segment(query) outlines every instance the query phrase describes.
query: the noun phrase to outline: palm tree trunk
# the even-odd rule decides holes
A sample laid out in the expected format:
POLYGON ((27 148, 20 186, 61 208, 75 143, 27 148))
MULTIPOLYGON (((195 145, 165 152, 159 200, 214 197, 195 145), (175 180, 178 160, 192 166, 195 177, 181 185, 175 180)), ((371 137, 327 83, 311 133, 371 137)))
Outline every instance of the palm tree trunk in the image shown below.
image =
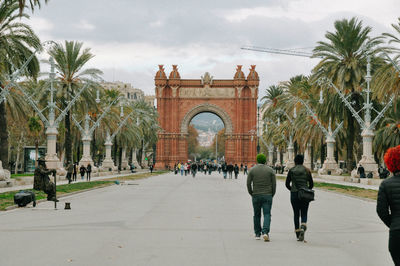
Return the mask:
POLYGON ((354 133, 355 128, 354 127, 354 119, 351 112, 348 109, 347 112, 347 119, 348 123, 347 132, 346 153, 347 153, 346 157, 347 165, 347 169, 349 173, 353 170, 354 163, 353 156, 353 148, 355 136, 354 133))
POLYGON ((8 136, 7 127, 6 110, 5 101, 3 101, 0 105, 0 161, 2 161, 2 165, 4 169, 10 169, 8 159, 8 136))
POLYGON ((71 122, 70 115, 71 115, 70 111, 68 111, 65 117, 65 149, 66 155, 65 153, 66 161, 72 162, 72 145, 71 126, 71 122))
POLYGON ((118 171, 121 171, 122 167, 122 146, 121 144, 118 150, 118 171))
POLYGON ((35 168, 39 167, 38 166, 38 152, 39 154, 38 145, 38 139, 36 139, 35 144, 35 168))

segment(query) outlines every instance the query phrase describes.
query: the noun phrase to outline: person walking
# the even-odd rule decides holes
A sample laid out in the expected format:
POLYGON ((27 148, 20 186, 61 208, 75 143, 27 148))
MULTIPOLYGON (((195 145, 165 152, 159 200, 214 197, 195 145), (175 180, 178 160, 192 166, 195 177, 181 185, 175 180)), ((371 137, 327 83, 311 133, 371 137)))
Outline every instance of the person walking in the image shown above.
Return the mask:
POLYGON ((221 168, 223 175, 224 179, 228 178, 227 177, 227 165, 225 161, 221 167, 221 168))
POLYGON ((72 176, 74 168, 73 164, 69 161, 68 160, 67 171, 67 175, 66 177, 68 181, 68 184, 70 184, 72 180, 72 176))
POLYGON ((77 163, 76 161, 73 165, 73 173, 72 177, 74 178, 72 178, 74 182, 75 181, 76 183, 77 177, 77 163))
POLYGON ((197 163, 193 163, 191 166, 191 169, 193 178, 195 178, 198 166, 197 167, 197 163))
POLYGON ((233 163, 229 163, 227 166, 228 174, 229 172, 229 178, 232 179, 232 173, 234 169, 233 165, 231 164, 233 163))
POLYGON ((182 175, 183 177, 184 171, 184 164, 180 164, 181 177, 182 175))
POLYGON ((295 233, 298 241, 304 241, 305 232, 307 229, 307 218, 308 214, 309 202, 299 199, 298 192, 300 188, 306 188, 313 189, 313 181, 311 171, 303 165, 304 159, 303 155, 297 154, 294 159, 295 166, 289 170, 287 176, 285 184, 287 188, 290 192, 290 199, 294 214, 294 219, 295 233), (300 223, 300 216, 301 218, 301 226, 300 223))
POLYGON ((90 181, 91 177, 91 175, 92 167, 90 163, 87 165, 86 172, 86 180, 89 181, 90 181))
POLYGON ((247 175, 248 173, 248 169, 247 164, 245 164, 244 169, 244 175, 247 175))
POLYGON ((384 155, 384 161, 389 171, 393 173, 393 176, 384 180, 379 187, 376 210, 379 217, 389 229, 389 251, 396 266, 400 266, 400 145, 393 148, 389 148, 384 155))
POLYGON ((239 168, 237 164, 235 164, 234 169, 235 179, 239 178, 238 177, 239 172, 239 168))
POLYGON ((84 180, 84 176, 86 171, 86 168, 82 165, 81 164, 80 171, 79 169, 81 176, 81 180, 84 180))
POLYGON ((152 173, 154 168, 153 164, 150 164, 149 168, 150 170, 151 175, 152 173))
POLYGON ((187 176, 188 170, 188 165, 186 162, 184 165, 184 170, 185 176, 187 176))
POLYGON ((266 165, 266 156, 263 154, 258 154, 256 158, 257 160, 257 165, 251 168, 247 178, 247 188, 248 192, 252 198, 252 202, 254 214, 253 219, 255 237, 258 241, 262 235, 265 242, 270 241, 269 232, 270 234, 271 215, 271 211, 273 199, 276 191, 276 177, 273 169, 266 165), (261 226, 261 210, 263 211, 263 215, 264 219, 262 229, 261 226))

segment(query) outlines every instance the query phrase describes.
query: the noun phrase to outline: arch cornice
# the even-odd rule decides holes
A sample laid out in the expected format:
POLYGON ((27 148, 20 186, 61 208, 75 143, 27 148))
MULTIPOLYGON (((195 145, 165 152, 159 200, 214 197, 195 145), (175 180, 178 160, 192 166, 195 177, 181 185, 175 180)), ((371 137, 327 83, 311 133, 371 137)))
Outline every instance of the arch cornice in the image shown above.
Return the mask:
POLYGON ((234 134, 233 133, 233 124, 231 119, 227 113, 224 109, 216 105, 208 103, 203 103, 194 107, 187 112, 183 119, 181 123, 181 134, 188 134, 188 128, 189 124, 193 117, 200 113, 205 112, 209 112, 213 113, 217 115, 223 120, 225 128, 225 134, 230 135, 234 134))

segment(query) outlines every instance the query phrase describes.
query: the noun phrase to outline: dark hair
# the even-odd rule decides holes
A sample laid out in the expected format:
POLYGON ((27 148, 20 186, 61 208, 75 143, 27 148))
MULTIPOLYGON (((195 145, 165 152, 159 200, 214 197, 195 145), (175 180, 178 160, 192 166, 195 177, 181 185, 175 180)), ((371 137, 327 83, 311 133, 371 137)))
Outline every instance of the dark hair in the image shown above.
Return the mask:
POLYGON ((298 165, 302 165, 304 161, 304 156, 300 154, 297 154, 294 159, 295 164, 298 165))

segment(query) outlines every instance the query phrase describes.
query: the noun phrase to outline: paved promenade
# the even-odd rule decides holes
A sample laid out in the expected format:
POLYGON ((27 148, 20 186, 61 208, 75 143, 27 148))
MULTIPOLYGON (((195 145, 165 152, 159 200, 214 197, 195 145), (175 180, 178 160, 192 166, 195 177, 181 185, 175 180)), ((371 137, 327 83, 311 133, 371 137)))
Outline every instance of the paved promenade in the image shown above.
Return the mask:
POLYGON ((219 174, 208 175, 200 174, 196 177, 167 174, 147 179, 132 181, 130 185, 113 186, 60 199, 59 207, 63 207, 65 201, 71 202, 72 210, 54 210, 51 202, 40 203, 37 208, 24 208, 0 213, 0 265, 12 266, 17 265, 158 265, 305 265, 341 265, 380 266, 393 265, 387 250, 388 231, 376 216, 374 202, 317 190, 317 199, 310 207, 309 230, 306 234, 307 243, 296 242, 293 230, 292 212, 289 200, 289 194, 282 181, 278 182, 278 187, 272 211, 272 221, 271 242, 267 243, 253 239, 251 202, 245 187, 245 177, 241 174, 238 180, 223 180, 219 174))

